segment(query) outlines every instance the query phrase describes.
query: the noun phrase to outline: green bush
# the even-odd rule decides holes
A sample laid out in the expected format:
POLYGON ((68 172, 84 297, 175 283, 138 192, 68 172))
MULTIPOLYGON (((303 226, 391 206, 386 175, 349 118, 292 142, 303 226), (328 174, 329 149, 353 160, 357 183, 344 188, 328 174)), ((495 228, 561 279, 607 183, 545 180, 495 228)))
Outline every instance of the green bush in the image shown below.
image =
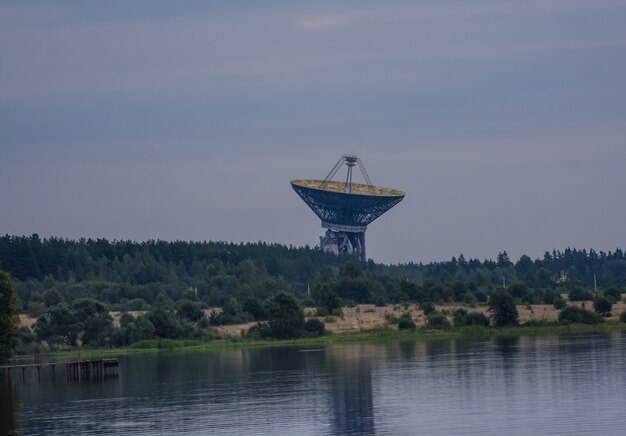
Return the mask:
POLYGON ((593 308, 595 312, 602 316, 610 318, 613 304, 612 301, 607 298, 602 296, 597 296, 599 297, 594 298, 593 304, 593 308))
POLYGON ((467 304, 472 307, 475 307, 478 302, 478 300, 476 296, 470 292, 466 292, 463 297, 463 301, 467 304))
POLYGON ((384 314, 384 318, 387 323, 390 324, 396 324, 399 322, 399 318, 395 316, 392 312, 385 312, 384 314))
POLYGON ((582 301, 593 300, 593 296, 591 292, 580 287, 576 287, 571 291, 569 292, 568 297, 570 301, 582 301))
POLYGON ((542 304, 554 304, 554 301, 557 295, 557 294, 554 290, 550 289, 549 289, 544 292, 542 304))
POLYGON ((398 329, 403 330, 407 329, 411 329, 411 330, 416 328, 416 324, 415 323, 411 318, 410 313, 406 312, 399 318, 398 325, 398 329))
POLYGON ((445 315, 441 312, 435 311, 428 315, 427 319, 426 326, 431 329, 447 329, 451 327, 450 323, 445 315))
POLYGON ((622 298, 620 289, 614 286, 612 286, 604 292, 604 296, 610 299, 615 303, 621 301, 622 298))
POLYGON ((465 318, 465 325, 468 326, 476 325, 477 326, 485 326, 485 327, 489 326, 489 318, 482 313, 478 312, 469 312, 465 318))
POLYGON ((553 307, 558 310, 560 310, 564 309, 567 305, 566 301, 565 300, 562 296, 557 294, 554 298, 553 301, 553 307))
POLYGON ((459 308, 454 311, 453 323, 455 327, 459 327, 475 325, 482 326, 486 327, 489 326, 489 320, 484 314, 477 312, 467 312, 464 308, 459 308))
POLYGON ((426 316, 427 316, 435 311, 435 307, 433 303, 426 301, 428 302, 423 302, 419 304, 420 308, 426 316))
POLYGON ((559 313, 558 321, 565 323, 597 324, 604 322, 603 318, 595 313, 579 307, 575 306, 568 306, 559 313))
POLYGON ((325 327, 323 322, 322 322, 317 319, 308 319, 305 323, 303 328, 307 336, 320 336, 324 335, 325 331, 325 327))
POLYGON ((478 300, 478 301, 482 303, 487 302, 488 298, 488 296, 484 291, 480 290, 479 290, 474 293, 474 294, 478 300))
POLYGON ((626 324, 626 311, 625 311, 621 313, 619 318, 620 322, 625 322, 626 324))
POLYGON ((454 311, 453 316, 453 325, 456 327, 460 327, 465 325, 465 318, 467 314, 467 311, 463 308, 458 308, 454 311))
POLYGON ((316 310, 316 316, 323 317, 325 317, 329 315, 329 313, 326 307, 318 307, 316 310))
POLYGON ((401 318, 398 324, 398 329, 401 330, 412 330, 416 328, 416 324, 410 319, 405 318, 401 318))
POLYGON ((331 311, 331 315, 336 317, 343 318, 343 312, 341 308, 335 308, 331 311))
POLYGON ((527 295, 529 293, 529 289, 525 283, 516 283, 508 287, 509 294, 510 293, 515 299, 520 299, 527 295))

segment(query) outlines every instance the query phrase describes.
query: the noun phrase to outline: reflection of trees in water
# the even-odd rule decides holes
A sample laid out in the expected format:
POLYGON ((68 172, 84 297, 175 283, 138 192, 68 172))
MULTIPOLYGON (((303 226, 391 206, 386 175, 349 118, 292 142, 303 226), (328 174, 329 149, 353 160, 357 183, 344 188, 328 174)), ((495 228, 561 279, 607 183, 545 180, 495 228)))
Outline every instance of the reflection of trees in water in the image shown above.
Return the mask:
POLYGON ((327 360, 328 369, 331 373, 331 408, 332 420, 331 424, 332 434, 375 434, 374 408, 373 403, 372 376, 371 358, 373 345, 352 345, 348 347, 328 347, 327 360))
POLYGON ((495 336, 493 339, 494 349, 496 353, 506 361, 516 357, 520 350, 520 336, 495 336))
MULTIPOLYGON (((0 434, 7 435, 18 434, 19 426, 19 404, 16 391, 10 382, 3 379, 0 382, 0 434)), ((0 375, 4 376, 4 372, 0 375)))

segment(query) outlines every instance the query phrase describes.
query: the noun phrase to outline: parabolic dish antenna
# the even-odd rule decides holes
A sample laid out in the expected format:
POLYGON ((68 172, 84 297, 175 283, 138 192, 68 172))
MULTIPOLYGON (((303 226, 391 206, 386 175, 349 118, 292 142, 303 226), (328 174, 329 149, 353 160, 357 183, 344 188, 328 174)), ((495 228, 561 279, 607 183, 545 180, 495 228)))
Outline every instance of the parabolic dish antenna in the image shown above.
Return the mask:
POLYGON ((362 162, 356 155, 343 155, 328 174, 324 180, 305 180, 299 179, 291 181, 291 186, 320 219, 322 227, 327 229, 325 236, 320 237, 320 245, 323 251, 339 254, 355 255, 362 261, 366 261, 365 238, 365 232, 368 225, 394 206, 404 198, 405 193, 396 189, 374 186, 371 182, 362 162), (355 166, 359 167, 366 183, 353 183, 352 178, 352 171, 355 166), (347 168, 347 175, 345 181, 335 181, 331 180, 344 164, 347 168))

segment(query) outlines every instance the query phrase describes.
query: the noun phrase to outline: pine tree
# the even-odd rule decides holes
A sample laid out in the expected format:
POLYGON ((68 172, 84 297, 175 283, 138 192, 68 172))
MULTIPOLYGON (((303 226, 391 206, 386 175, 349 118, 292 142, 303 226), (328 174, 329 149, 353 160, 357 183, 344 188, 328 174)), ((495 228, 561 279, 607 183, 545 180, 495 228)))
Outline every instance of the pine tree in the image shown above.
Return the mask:
POLYGON ((9 274, 0 269, 0 361, 4 361, 12 355, 13 350, 17 344, 19 332, 18 328, 19 324, 19 304, 10 280, 9 274))

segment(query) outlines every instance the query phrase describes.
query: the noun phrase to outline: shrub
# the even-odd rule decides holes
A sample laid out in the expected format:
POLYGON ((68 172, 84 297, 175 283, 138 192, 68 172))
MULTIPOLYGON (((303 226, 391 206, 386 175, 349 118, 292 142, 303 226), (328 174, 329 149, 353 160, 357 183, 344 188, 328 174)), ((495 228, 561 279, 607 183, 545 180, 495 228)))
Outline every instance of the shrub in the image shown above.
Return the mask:
POLYGON ((331 315, 328 315, 323 318, 324 323, 332 323, 336 322, 336 318, 335 317, 331 315))
POLYGON ((411 330, 416 328, 416 324, 411 319, 405 318, 401 318, 398 324, 398 329, 401 330, 409 329, 411 330))
POLYGON ((410 313, 406 312, 399 318, 398 325, 398 329, 402 330, 407 329, 413 329, 417 328, 415 323, 411 318, 410 313))
POLYGON ((464 294, 463 299, 464 302, 472 307, 475 307, 478 302, 478 300, 476 296, 470 292, 468 292, 464 294))
POLYGON ((540 304, 543 302, 544 298, 544 291, 540 289, 536 289, 522 297, 522 301, 528 304, 540 304))
POLYGON ((625 311, 621 313, 619 318, 620 322, 625 322, 626 324, 626 311, 625 311))
POLYGON ((580 287, 576 287, 571 291, 569 292, 568 297, 570 301, 582 301, 593 300, 593 295, 589 291, 584 289, 580 287))
POLYGON ((458 308, 454 313, 453 323, 455 327, 459 327, 475 325, 480 326, 489 326, 489 320, 484 314, 477 312, 468 312, 462 308, 458 308))
POLYGON ((603 323, 604 319, 595 313, 579 307, 573 306, 568 306, 559 313, 558 321, 568 323, 595 324, 603 323))
POLYGON ((343 312, 341 308, 334 308, 331 313, 332 316, 343 318, 343 312))
POLYGON ((614 302, 618 302, 622 299, 621 292, 617 287, 613 286, 612 286, 604 292, 604 296, 610 299, 614 302))
POLYGON ((593 304, 593 308, 595 312, 602 316, 606 317, 610 317, 613 303, 608 298, 601 296, 597 296, 599 297, 594 298, 593 304))
POLYGON ((443 313, 436 311, 429 314, 427 318, 426 326, 431 329, 447 329, 451 327, 450 323, 447 318, 443 313))
POLYGON ((525 296, 529 293, 529 288, 523 283, 515 283, 509 287, 509 291, 514 298, 519 299, 523 298, 525 296))
POLYGON ((267 315, 261 303, 258 299, 253 297, 248 297, 245 301, 242 307, 243 311, 247 312, 253 320, 257 321, 266 319, 267 315))
POLYGON ((324 335, 325 331, 325 327, 323 322, 322 322, 317 319, 308 319, 305 323, 303 328, 307 335, 308 336, 320 336, 324 335))
POLYGON ((399 322, 399 318, 394 315, 390 312, 385 312, 384 314, 384 318, 387 323, 392 324, 396 324, 399 322))
POLYGON ((467 311, 463 308, 458 308, 454 311, 453 316, 453 325, 456 327, 460 327, 465 325, 465 318, 467 314, 467 311))
POLYGON ((318 303, 318 307, 322 308, 326 308, 328 313, 332 313, 334 309, 339 309, 342 303, 339 295, 332 290, 329 285, 325 284, 321 288, 318 303))
POLYGON ((478 301, 482 303, 487 302, 488 298, 488 296, 484 291, 480 290, 479 290, 474 293, 474 294, 478 300, 478 301))
POLYGON ((198 303, 194 302, 190 300, 185 299, 177 302, 177 313, 182 319, 195 322, 199 320, 204 317, 204 313, 201 309, 198 303))
POLYGON ((555 300, 558 294, 553 290, 549 289, 550 290, 545 291, 543 298, 543 304, 554 304, 555 300))
POLYGON ((386 306, 386 302, 384 298, 382 296, 378 296, 375 301, 375 305, 378 307, 382 307, 386 306))
POLYGON ((19 329, 19 343, 23 345, 27 345, 32 343, 35 339, 35 337, 33 333, 30 328, 22 325, 19 329))
POLYGON ((323 317, 325 317, 329 315, 329 313, 326 307, 318 307, 316 310, 316 316, 323 317))
POLYGON ((489 318, 482 313, 478 312, 469 312, 465 318, 465 325, 468 326, 485 326, 485 327, 489 326, 489 318))
POLYGON ((270 336, 270 328, 268 322, 259 322, 253 326, 246 332, 246 336, 251 339, 259 339, 266 338, 270 336))
POLYGON ((433 303, 431 302, 423 302, 419 304, 420 308, 424 313, 427 316, 435 311, 435 307, 433 303))
POLYGON ((565 300, 562 296, 557 294, 554 298, 553 303, 553 307, 558 310, 560 310, 564 309, 567 305, 566 301, 565 300))

